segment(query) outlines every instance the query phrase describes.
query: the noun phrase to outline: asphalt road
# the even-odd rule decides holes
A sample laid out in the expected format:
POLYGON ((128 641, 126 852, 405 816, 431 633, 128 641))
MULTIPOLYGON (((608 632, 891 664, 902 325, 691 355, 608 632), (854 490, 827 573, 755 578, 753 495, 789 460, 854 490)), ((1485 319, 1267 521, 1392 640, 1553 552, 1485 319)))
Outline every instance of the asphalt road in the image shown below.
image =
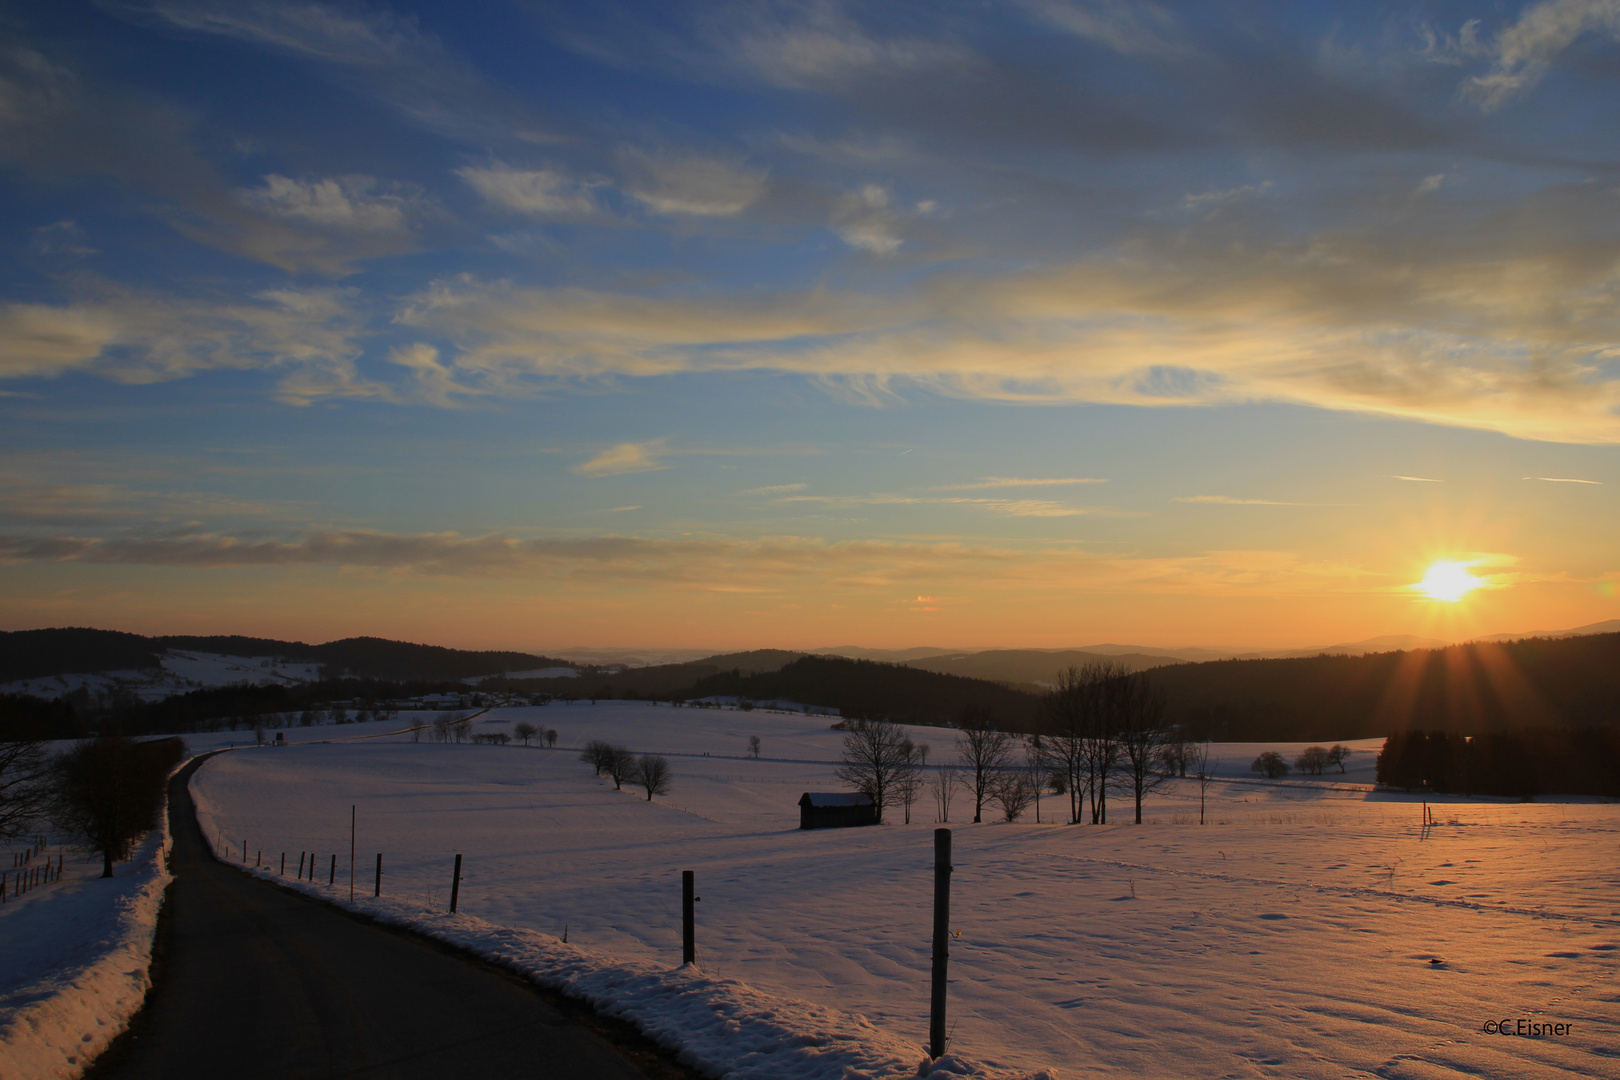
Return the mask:
POLYGON ((92 1069, 92 1078, 183 1080, 190 1077, 280 1080, 370 1078, 441 1080, 537 1077, 560 1080, 610 1080, 667 1076, 679 1072, 634 1046, 628 1051, 650 1069, 637 1069, 598 1033, 598 1022, 559 1010, 520 980, 398 933, 379 928, 228 868, 213 858, 199 830, 186 783, 199 761, 176 775, 170 790, 174 878, 155 968, 155 988, 134 1026, 92 1069))

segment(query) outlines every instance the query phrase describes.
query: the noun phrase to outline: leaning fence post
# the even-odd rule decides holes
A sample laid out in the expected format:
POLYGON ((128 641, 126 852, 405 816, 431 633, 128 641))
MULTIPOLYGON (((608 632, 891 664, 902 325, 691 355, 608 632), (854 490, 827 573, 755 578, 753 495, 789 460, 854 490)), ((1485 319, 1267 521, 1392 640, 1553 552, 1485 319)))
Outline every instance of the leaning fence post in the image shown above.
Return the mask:
POLYGON ((944 1054, 946 1042, 947 971, 949 939, 949 914, 951 862, 951 829, 935 829, 934 917, 932 955, 929 1047, 930 1058, 936 1059, 944 1054))
POLYGON ((280 868, 280 876, 284 877, 285 873, 286 853, 285 851, 281 853, 280 868))
POLYGON ((461 875, 462 856, 459 852, 455 857, 452 886, 449 909, 451 913, 456 913, 461 875))
POLYGON ((376 872, 374 890, 374 897, 380 897, 380 890, 382 870, 382 853, 377 853, 376 860, 376 872))
POLYGON ((683 964, 695 964, 695 871, 686 870, 682 872, 682 934, 683 964))
POLYGON ((331 864, 329 880, 329 885, 335 885, 335 875, 337 859, 337 855, 334 853, 331 859, 331 864))

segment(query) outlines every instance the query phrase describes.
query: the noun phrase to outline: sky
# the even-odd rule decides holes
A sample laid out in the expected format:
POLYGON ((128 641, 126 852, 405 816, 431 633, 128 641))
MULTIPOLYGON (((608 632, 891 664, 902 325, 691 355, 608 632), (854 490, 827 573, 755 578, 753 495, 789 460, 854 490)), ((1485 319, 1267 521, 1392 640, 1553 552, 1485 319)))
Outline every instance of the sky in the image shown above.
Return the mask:
POLYGON ((241 633, 314 641, 364 633, 468 648, 1071 647, 1095 643, 1306 648, 1396 633, 1438 638, 1561 629, 1620 617, 1620 312, 1620 0, 1513 3, 747 2, 390 4, 66 0, 0 4, 0 629, 84 625, 151 633, 241 633), (1417 588, 1436 561, 1479 585, 1452 601, 1417 588))

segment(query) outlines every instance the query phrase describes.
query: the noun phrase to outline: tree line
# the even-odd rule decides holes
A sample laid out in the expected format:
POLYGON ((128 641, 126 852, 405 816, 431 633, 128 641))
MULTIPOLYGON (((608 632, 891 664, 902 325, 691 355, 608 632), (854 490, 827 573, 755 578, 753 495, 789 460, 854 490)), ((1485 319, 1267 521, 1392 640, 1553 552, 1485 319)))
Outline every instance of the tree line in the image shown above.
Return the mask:
POLYGON ((1180 730, 1165 723, 1164 699, 1145 672, 1133 672, 1116 663, 1101 662, 1066 670, 1043 700, 1030 730, 1010 730, 985 704, 969 703, 957 715, 954 759, 929 770, 929 746, 915 744, 899 726, 885 719, 857 717, 841 722, 845 734, 837 776, 873 801, 880 822, 887 807, 902 805, 909 823, 911 807, 930 781, 939 821, 948 821, 954 791, 959 787, 972 799, 974 822, 981 822, 986 805, 998 808, 1007 821, 1017 820, 1044 795, 1061 797, 1070 823, 1107 824, 1110 794, 1129 798, 1138 824, 1146 797, 1173 776, 1195 775, 1206 790, 1210 778, 1207 748, 1186 738, 1180 730))
POLYGON ((593 766, 596 776, 606 776, 614 782, 616 790, 621 790, 626 782, 645 789, 647 802, 655 796, 669 793, 673 777, 668 761, 662 756, 653 754, 637 755, 626 746, 601 740, 590 740, 583 749, 579 759, 593 766))
POLYGON ((0 843, 10 843, 34 833, 43 825, 52 825, 80 847, 102 854, 104 878, 113 876, 113 863, 127 859, 135 838, 156 825, 166 779, 185 751, 180 738, 139 741, 120 735, 105 735, 80 741, 57 753, 51 753, 40 731, 13 716, 0 717, 0 843))
POLYGON ((1471 737, 1444 731, 1413 730, 1389 735, 1377 759, 1377 782, 1413 790, 1425 789, 1443 794, 1492 795, 1530 799, 1542 793, 1620 797, 1620 729, 1613 726, 1589 726, 1578 728, 1523 728, 1484 733, 1471 737))

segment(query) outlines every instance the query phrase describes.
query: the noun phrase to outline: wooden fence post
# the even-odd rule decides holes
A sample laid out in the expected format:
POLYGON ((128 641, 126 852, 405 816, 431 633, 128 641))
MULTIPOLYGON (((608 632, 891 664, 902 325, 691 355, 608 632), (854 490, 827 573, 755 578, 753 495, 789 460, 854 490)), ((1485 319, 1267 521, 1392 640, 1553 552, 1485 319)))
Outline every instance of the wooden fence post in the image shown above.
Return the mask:
POLYGON ((337 856, 334 852, 331 859, 331 863, 329 881, 329 885, 335 885, 335 874, 336 868, 337 856))
POLYGON ((455 857, 455 861, 449 911, 454 914, 457 909, 462 862, 462 856, 459 852, 455 857))
POLYGON ((693 870, 682 871, 682 965, 695 964, 695 875, 693 870))
POLYGON ((286 853, 284 850, 281 854, 280 865, 280 876, 284 877, 285 873, 286 853))
POLYGON ((946 1046, 947 969, 949 946, 949 914, 951 862, 951 829, 935 829, 934 924, 933 929, 929 1045, 930 1058, 936 1059, 944 1054, 946 1046))
POLYGON ((376 862, 376 872, 374 890, 374 897, 380 897, 380 890, 382 870, 382 853, 377 853, 376 862))

